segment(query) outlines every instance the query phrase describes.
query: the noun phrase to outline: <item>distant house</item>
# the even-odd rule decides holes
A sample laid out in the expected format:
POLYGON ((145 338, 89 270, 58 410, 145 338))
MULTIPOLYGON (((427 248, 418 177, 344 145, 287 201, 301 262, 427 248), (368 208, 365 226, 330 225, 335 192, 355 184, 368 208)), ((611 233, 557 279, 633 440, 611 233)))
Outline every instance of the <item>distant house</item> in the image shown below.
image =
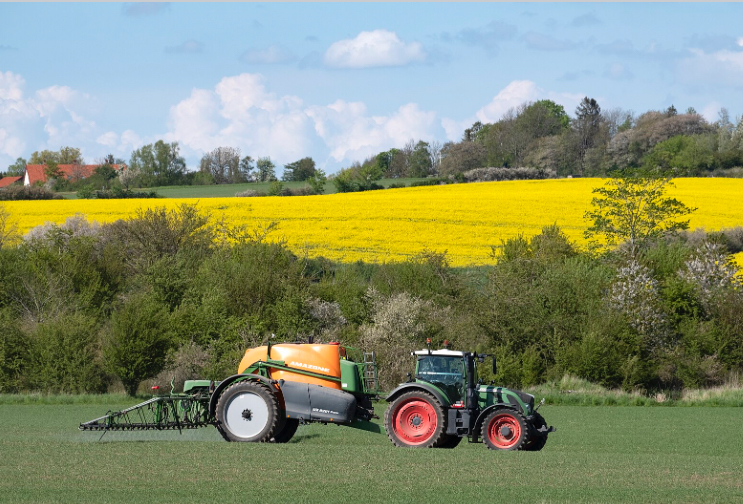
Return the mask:
MULTIPOLYGON (((66 178, 73 181, 77 181, 89 177, 94 173, 95 169, 103 165, 58 164, 58 168, 61 174, 66 178)), ((27 186, 33 185, 39 182, 43 184, 47 181, 46 168, 48 167, 44 164, 28 164, 23 179, 23 184, 27 186)), ((118 172, 126 168, 126 164, 112 164, 112 168, 118 172)))
POLYGON ((9 186, 20 182, 23 180, 23 176, 16 176, 14 177, 6 177, 0 178, 0 188, 4 188, 9 186))

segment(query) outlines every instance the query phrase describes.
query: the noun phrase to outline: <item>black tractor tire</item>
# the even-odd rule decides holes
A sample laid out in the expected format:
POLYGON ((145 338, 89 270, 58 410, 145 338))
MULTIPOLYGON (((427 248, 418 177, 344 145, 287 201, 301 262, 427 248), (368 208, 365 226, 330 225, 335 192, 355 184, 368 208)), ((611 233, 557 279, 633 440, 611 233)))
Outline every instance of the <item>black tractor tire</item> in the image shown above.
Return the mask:
POLYGON ((529 444, 523 449, 526 451, 539 451, 543 449, 546 444, 548 435, 546 431, 548 427, 543 417, 538 413, 534 413, 532 417, 532 438, 529 444))
POLYGON ((525 418, 519 411, 510 408, 502 407, 493 410, 487 415, 482 425, 481 437, 488 448, 494 450, 524 450, 530 443, 533 435, 531 425, 528 424, 525 418))
POLYGON ((420 389, 401 394, 389 404, 384 416, 384 423, 387 434, 391 442, 398 447, 405 447, 428 448, 439 447, 448 440, 446 433, 446 415, 443 407, 433 395, 420 389))
POLYGON ((293 437, 298 429, 299 423, 299 419, 287 418, 284 425, 281 430, 277 432, 271 440, 271 442, 276 443, 286 443, 290 441, 293 437))
POLYGON ((443 443, 438 446, 441 448, 448 449, 452 449, 457 447, 460 443, 463 438, 455 435, 447 435, 447 439, 443 443))
POLYGON ((276 394, 267 386, 259 382, 246 380, 232 384, 222 393, 217 402, 216 411, 217 428, 225 440, 239 442, 268 442, 283 428, 285 418, 282 414, 276 394))

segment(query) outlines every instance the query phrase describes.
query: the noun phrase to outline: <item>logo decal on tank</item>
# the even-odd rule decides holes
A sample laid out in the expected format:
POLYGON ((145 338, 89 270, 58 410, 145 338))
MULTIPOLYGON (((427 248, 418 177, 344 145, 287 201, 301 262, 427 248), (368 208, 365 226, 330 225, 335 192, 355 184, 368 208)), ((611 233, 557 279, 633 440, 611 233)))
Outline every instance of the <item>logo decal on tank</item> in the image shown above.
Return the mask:
POLYGON ((322 413, 327 414, 339 415, 339 413, 334 411, 323 409, 316 408, 312 408, 312 412, 322 413))
POLYGON ((330 372, 329 368, 325 368, 325 367, 296 362, 290 362, 289 365, 291 367, 296 367, 314 371, 320 371, 326 373, 330 372))

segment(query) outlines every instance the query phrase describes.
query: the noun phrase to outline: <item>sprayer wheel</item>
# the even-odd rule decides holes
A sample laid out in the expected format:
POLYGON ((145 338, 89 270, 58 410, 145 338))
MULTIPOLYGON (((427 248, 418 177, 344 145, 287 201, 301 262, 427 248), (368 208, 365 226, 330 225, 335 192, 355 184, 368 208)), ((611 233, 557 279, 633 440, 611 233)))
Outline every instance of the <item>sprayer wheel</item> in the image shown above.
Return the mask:
POLYGON ((298 429, 299 423, 299 419, 287 418, 283 427, 283 428, 278 431, 271 440, 271 442, 276 443, 286 443, 290 441, 293 437, 298 429))
POLYGON ((278 400, 276 396, 268 387, 257 381, 240 381, 228 387, 221 395, 217 403, 216 412, 217 428, 227 441, 250 442, 268 442, 274 437, 274 433, 280 430, 283 426, 278 400))

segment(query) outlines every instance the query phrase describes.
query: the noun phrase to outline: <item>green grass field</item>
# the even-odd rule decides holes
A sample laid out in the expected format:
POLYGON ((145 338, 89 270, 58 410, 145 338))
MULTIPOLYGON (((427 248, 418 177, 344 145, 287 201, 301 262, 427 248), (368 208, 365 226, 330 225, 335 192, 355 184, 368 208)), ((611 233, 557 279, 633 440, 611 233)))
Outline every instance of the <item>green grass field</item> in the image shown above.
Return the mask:
MULTIPOLYGON (((154 191, 166 198, 199 198, 222 197, 234 197, 236 193, 248 190, 253 190, 261 192, 268 192, 271 183, 266 182, 262 183, 222 184, 221 185, 191 186, 166 186, 143 189, 145 191, 154 191)), ((399 179, 383 179, 377 182, 384 187, 388 187, 392 184, 405 184, 407 187, 411 182, 425 180, 421 178, 401 178, 399 179)), ((308 184, 304 182, 283 182, 284 187, 295 189, 303 187, 308 184)), ((325 194, 332 194, 337 192, 335 185, 331 182, 325 183, 325 194)), ((67 199, 77 199, 77 192, 62 192, 61 195, 67 199)))
POLYGON ((337 503, 360 502, 365 503, 424 502, 428 503, 611 502, 743 502, 743 433, 740 408, 675 408, 546 406, 541 410, 549 423, 558 427, 542 452, 491 452, 482 445, 462 444, 454 450, 395 449, 384 435, 368 433, 333 425, 300 426, 297 436, 287 445, 226 443, 212 427, 180 434, 173 432, 109 433, 98 442, 100 434, 79 432, 76 425, 127 404, 4 404, 0 408, 0 502, 138 503, 143 502, 218 503, 337 503))

